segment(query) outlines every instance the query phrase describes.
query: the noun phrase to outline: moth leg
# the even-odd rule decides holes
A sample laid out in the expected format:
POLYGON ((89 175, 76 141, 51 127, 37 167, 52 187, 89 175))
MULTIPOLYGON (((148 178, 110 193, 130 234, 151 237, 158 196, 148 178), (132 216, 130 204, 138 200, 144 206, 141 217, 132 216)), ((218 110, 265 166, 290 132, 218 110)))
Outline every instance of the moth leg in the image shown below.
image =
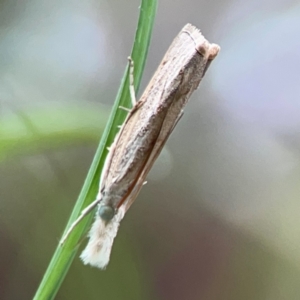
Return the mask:
MULTIPOLYGON (((134 85, 134 63, 131 57, 128 57, 129 65, 129 88, 132 105, 133 108, 137 102, 136 99, 134 85)), ((123 106, 119 106, 119 108, 129 113, 132 110, 123 106)))
MULTIPOLYGON (((129 66, 129 88, 132 105, 132 107, 134 107, 137 101, 136 100, 135 92, 134 87, 134 63, 130 56, 129 58, 128 56, 129 66)), ((128 113, 132 110, 123 106, 119 106, 119 108, 127 112, 128 113)))
POLYGON ((119 106, 119 108, 127 112, 130 112, 132 110, 123 106, 119 106))
POLYGON ((133 106, 137 103, 136 98, 134 84, 134 63, 131 57, 128 57, 129 65, 129 89, 132 103, 132 107, 133 106))
POLYGON ((83 218, 93 210, 95 206, 99 203, 100 199, 97 199, 94 201, 83 210, 82 211, 80 215, 71 225, 64 236, 63 237, 60 242, 60 245, 63 245, 68 237, 77 225, 80 223, 83 218))

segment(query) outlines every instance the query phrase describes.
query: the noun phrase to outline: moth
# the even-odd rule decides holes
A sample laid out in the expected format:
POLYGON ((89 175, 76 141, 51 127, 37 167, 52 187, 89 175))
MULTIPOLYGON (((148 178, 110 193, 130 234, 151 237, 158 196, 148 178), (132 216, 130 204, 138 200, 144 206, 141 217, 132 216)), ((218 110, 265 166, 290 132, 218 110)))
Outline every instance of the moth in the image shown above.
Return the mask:
POLYGON ((134 104, 111 146, 105 162, 100 181, 99 192, 95 201, 82 211, 78 219, 73 223, 62 241, 66 239, 68 235, 86 214, 98 206, 94 222, 88 235, 89 241, 81 256, 84 263, 101 268, 105 268, 109 262, 112 245, 121 221, 125 214, 136 198, 142 187, 146 177, 166 142, 183 113, 183 109, 192 93, 198 86, 213 59, 217 56, 220 48, 218 45, 209 43, 197 28, 188 23, 179 33, 169 48, 139 101, 135 101, 133 84, 130 85, 130 91, 134 104))

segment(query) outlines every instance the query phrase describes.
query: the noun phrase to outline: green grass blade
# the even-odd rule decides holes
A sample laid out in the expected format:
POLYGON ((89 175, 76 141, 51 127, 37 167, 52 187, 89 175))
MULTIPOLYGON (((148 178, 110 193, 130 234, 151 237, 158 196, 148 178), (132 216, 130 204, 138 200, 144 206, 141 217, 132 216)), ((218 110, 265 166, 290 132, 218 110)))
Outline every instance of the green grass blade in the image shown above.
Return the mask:
MULTIPOLYGON (((100 175, 107 153, 106 149, 112 142, 118 130, 116 126, 123 123, 127 113, 117 108, 121 106, 129 107, 130 102, 128 72, 128 67, 127 67, 114 105, 111 114, 97 150, 93 161, 87 176, 80 194, 66 228, 77 218, 82 209, 92 202, 95 198, 97 193, 100 175)), ((79 242, 93 218, 93 214, 90 214, 76 227, 65 243, 63 247, 58 246, 54 254, 46 272, 33 300, 49 300, 54 298, 71 264, 73 259, 77 252, 79 246, 79 242)), ((156 11, 157 4, 157 0, 142 0, 140 9, 140 13, 137 30, 131 56, 135 63, 135 80, 136 90, 138 90, 147 55, 152 30, 156 11)))

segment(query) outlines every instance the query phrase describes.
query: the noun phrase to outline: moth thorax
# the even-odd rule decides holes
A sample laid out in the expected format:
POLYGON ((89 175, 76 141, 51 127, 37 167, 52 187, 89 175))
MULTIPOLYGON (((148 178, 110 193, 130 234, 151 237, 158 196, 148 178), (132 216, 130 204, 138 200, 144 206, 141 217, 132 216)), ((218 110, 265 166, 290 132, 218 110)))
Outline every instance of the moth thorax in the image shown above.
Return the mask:
POLYGON ((101 219, 105 221, 109 221, 114 217, 115 213, 115 211, 113 207, 109 205, 101 205, 98 209, 98 213, 101 219))

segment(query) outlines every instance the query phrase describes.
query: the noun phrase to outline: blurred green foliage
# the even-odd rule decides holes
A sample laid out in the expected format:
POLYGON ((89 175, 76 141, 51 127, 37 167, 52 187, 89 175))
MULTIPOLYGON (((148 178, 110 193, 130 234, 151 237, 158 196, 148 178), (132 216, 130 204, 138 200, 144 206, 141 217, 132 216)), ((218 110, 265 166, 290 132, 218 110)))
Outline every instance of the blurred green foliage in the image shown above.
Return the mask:
POLYGON ((99 105, 87 105, 80 107, 77 105, 72 107, 71 105, 65 105, 58 108, 52 106, 46 109, 42 109, 34 111, 32 110, 26 113, 21 111, 16 111, 15 113, 5 116, 0 119, 0 161, 22 155, 37 153, 41 153, 46 150, 61 148, 83 143, 92 143, 96 142, 103 131, 108 117, 108 109, 99 105))

